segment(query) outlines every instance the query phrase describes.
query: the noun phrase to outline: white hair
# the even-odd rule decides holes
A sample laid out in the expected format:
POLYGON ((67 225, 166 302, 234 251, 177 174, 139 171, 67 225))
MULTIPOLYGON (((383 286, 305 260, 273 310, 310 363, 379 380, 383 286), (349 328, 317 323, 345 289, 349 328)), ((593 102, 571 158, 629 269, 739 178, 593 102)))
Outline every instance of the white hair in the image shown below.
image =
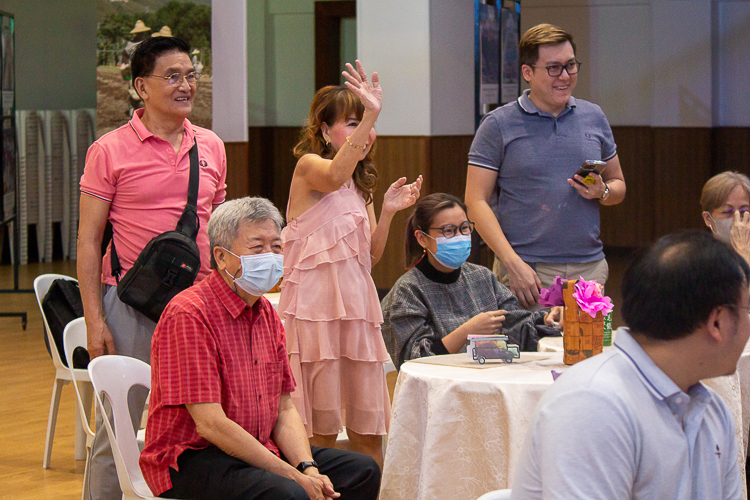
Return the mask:
POLYGON ((268 199, 260 197, 244 197, 225 202, 215 209, 210 218, 207 229, 211 251, 210 264, 212 269, 217 269, 217 265, 213 255, 213 249, 218 246, 226 249, 230 249, 238 235, 241 222, 263 222, 271 219, 280 233, 284 222, 280 212, 268 199))

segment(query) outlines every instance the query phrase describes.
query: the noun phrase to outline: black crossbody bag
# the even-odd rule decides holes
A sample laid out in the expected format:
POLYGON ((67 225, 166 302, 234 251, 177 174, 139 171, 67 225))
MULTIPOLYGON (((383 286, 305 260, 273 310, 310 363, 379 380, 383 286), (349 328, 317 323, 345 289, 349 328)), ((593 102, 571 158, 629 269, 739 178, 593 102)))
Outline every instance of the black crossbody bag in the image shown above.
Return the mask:
POLYGON ((199 171, 197 141, 189 151, 190 169, 187 202, 175 230, 165 232, 155 237, 145 246, 129 271, 120 279, 121 266, 117 254, 113 238, 111 242, 111 271, 117 282, 117 293, 120 300, 140 312, 153 321, 157 323, 166 306, 173 297, 193 284, 200 269, 200 253, 196 240, 200 224, 197 212, 197 202, 199 183, 199 171))

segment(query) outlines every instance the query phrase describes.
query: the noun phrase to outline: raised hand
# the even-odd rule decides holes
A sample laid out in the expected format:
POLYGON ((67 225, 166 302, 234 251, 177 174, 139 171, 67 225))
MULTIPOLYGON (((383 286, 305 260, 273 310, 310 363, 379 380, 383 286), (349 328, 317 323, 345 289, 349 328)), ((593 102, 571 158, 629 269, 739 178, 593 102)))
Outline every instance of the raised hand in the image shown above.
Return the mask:
POLYGON ((384 195, 382 211, 387 212, 394 213, 409 207, 413 205, 419 197, 423 179, 421 174, 414 183, 406 184, 406 177, 402 177, 392 183, 384 195))
POLYGON ((743 213, 738 210, 734 212, 734 219, 730 233, 731 242, 734 249, 746 260, 750 262, 750 212, 745 212, 743 213))
POLYGON ((346 63, 347 71, 343 71, 342 74, 346 79, 345 85, 358 96, 365 108, 365 112, 369 112, 379 114, 382 107, 382 90, 379 83, 379 78, 376 71, 371 76, 371 82, 368 80, 367 75, 360 61, 356 59, 355 63, 357 67, 356 70, 350 63, 346 63))

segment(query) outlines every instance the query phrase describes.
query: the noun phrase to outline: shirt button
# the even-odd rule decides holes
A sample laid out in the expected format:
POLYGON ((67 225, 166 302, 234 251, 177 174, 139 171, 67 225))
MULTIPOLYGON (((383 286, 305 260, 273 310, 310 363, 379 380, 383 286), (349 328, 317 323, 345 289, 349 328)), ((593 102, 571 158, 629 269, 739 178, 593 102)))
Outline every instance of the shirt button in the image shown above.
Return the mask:
POLYGON ((254 364, 258 365, 256 364, 258 364, 258 360, 256 359, 254 362, 254 364))
POLYGON ((679 397, 675 399, 675 401, 677 404, 681 404, 683 401, 681 397, 679 397))
POLYGON ((679 416, 678 414, 674 414, 674 417, 678 420, 679 420, 679 416))
POLYGON ((261 399, 262 397, 262 395, 259 395, 258 398, 261 399))

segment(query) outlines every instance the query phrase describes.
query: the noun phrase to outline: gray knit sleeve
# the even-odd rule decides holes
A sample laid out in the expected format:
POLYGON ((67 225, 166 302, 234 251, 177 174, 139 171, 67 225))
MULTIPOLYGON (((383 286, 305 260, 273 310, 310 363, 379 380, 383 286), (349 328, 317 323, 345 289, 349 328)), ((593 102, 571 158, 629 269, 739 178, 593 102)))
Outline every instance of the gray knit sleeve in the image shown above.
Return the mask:
POLYGON ((434 343, 440 341, 436 337, 431 321, 431 315, 428 307, 423 298, 416 281, 408 273, 399 279, 381 304, 384 320, 382 331, 386 346, 397 369, 407 360, 414 359, 435 354, 433 347, 434 343))

